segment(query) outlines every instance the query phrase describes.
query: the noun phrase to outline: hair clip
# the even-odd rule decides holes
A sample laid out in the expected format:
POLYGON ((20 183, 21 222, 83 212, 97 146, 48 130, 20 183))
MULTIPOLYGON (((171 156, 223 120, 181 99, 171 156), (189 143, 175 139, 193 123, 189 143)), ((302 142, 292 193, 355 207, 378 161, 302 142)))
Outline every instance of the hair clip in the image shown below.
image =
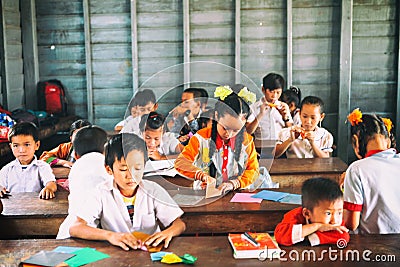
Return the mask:
POLYGON ((238 92, 238 96, 242 98, 246 101, 252 103, 254 103, 256 100, 256 95, 248 90, 247 87, 243 87, 239 93, 238 92))
POLYGON ((220 86, 216 88, 214 93, 214 97, 218 97, 222 101, 233 92, 231 88, 230 87, 226 85, 227 86, 220 86))
POLYGON ((388 118, 382 118, 382 120, 386 127, 388 132, 390 133, 393 126, 393 125, 392 121, 388 118))
POLYGON ((361 112, 358 107, 357 109, 355 109, 347 116, 347 120, 351 123, 352 126, 358 125, 361 121, 362 123, 362 112, 361 112))

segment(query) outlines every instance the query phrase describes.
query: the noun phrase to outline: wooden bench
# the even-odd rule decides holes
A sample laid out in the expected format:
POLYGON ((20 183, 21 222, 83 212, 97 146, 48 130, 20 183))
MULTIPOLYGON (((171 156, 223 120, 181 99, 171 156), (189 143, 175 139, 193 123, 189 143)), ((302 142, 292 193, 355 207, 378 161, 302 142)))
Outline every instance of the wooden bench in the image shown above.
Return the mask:
MULTIPOLYGON (((61 117, 58 122, 54 125, 43 126, 39 128, 39 140, 43 140, 57 134, 57 132, 69 131, 71 125, 74 121, 78 119, 78 117, 74 115, 69 115, 71 116, 61 117)), ((0 143, 0 166, 2 166, 13 159, 14 158, 13 156, 8 142, 4 143, 0 143)))
MULTIPOLYGON (((262 261, 255 259, 234 259, 232 250, 228 240, 227 236, 175 237, 168 248, 163 250, 173 252, 180 256, 188 253, 198 258, 194 266, 263 266, 330 266, 339 267, 346 266, 351 267, 378 266, 378 260, 385 266, 397 266, 400 258, 400 234, 390 235, 351 235, 350 241, 345 249, 338 249, 336 245, 326 245, 311 247, 308 243, 304 242, 288 247, 281 246, 281 260, 277 259, 262 261)), ((85 266, 107 267, 112 266, 167 266, 162 262, 152 262, 148 252, 139 250, 124 251, 120 248, 105 242, 76 239, 57 240, 53 239, 45 239, 43 240, 0 240, 0 263, 6 263, 6 266, 19 266, 21 259, 33 255, 42 250, 52 251, 58 246, 87 247, 94 248, 99 251, 107 254, 111 257, 85 266)), ((176 266, 184 266, 180 264, 176 266)))

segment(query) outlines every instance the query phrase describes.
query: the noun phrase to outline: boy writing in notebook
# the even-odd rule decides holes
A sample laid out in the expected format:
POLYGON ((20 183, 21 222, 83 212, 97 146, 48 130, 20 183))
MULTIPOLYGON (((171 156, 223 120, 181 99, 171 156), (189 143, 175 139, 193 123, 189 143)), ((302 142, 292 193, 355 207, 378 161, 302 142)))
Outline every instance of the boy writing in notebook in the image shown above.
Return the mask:
POLYGON ((142 180, 145 163, 147 159, 146 143, 135 134, 119 134, 110 138, 105 149, 105 163, 108 173, 113 175, 114 180, 101 183, 95 190, 87 194, 86 200, 77 214, 77 218, 74 224, 70 227, 69 232, 72 237, 94 240, 105 240, 116 246, 119 246, 125 250, 141 248, 144 244, 148 246, 156 246, 163 242, 166 249, 173 237, 179 235, 185 230, 185 224, 179 217, 184 213, 164 189, 154 182, 142 180), (150 235, 143 243, 131 233, 135 231, 139 231, 150 235), (166 228, 160 232, 159 222, 166 228))
POLYGON ((39 197, 45 199, 50 199, 55 197, 55 193, 57 190, 56 180, 49 164, 36 158, 35 153, 39 148, 40 144, 37 127, 33 124, 28 122, 22 122, 13 126, 9 133, 8 138, 12 152, 16 159, 2 168, 0 172, 0 197, 2 197, 8 192, 35 192, 39 193, 39 197))
POLYGON ((335 244, 340 239, 344 239, 347 243, 350 238, 348 230, 344 225, 343 216, 343 194, 337 182, 326 178, 313 178, 304 182, 302 188, 302 207, 296 208, 285 214, 282 222, 277 225, 274 234, 277 242, 282 245, 289 246, 302 241, 307 238, 312 246, 323 244, 335 244))

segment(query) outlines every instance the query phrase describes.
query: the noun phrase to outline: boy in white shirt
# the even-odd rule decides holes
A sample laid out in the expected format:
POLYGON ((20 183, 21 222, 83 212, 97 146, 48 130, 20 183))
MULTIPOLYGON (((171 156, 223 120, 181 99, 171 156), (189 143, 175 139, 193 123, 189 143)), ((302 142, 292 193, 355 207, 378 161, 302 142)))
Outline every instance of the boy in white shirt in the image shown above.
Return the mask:
POLYGON ((277 140, 279 133, 283 128, 293 126, 293 121, 290 112, 289 106, 285 102, 279 101, 281 95, 284 88, 284 79, 281 75, 274 73, 270 73, 263 78, 262 92, 265 94, 261 99, 250 106, 252 113, 247 120, 246 129, 249 134, 254 134, 256 140, 277 140))
POLYGON ((91 240, 105 240, 116 246, 119 246, 125 250, 140 248, 144 245, 149 246, 156 246, 163 242, 166 249, 173 237, 179 235, 185 230, 185 224, 179 217, 184 213, 164 189, 154 182, 142 180, 145 163, 147 159, 146 144, 141 138, 133 134, 120 134, 112 137, 108 142, 105 149, 106 170, 115 177, 113 182, 108 181, 101 184, 92 192, 88 195, 83 207, 77 214, 77 219, 69 230, 71 236, 91 240), (140 231, 151 235, 143 243, 132 234, 133 231, 140 231), (166 229, 160 231, 158 220, 166 229))
POLYGON ((2 197, 8 192, 35 192, 39 193, 39 198, 48 199, 54 198, 57 187, 55 177, 49 164, 36 158, 35 151, 39 149, 40 143, 38 136, 38 129, 33 123, 27 122, 22 122, 13 126, 9 133, 8 137, 11 149, 16 159, 2 168, 0 172, 0 197, 2 197))

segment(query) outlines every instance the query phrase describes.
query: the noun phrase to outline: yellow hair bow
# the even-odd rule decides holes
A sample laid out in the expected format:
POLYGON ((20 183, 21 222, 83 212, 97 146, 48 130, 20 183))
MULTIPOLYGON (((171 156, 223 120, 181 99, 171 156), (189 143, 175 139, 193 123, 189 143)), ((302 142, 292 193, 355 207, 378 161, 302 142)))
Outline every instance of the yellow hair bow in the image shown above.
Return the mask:
POLYGON ((233 92, 231 88, 228 86, 220 86, 216 88, 214 93, 214 97, 217 97, 221 99, 222 101, 233 92))
POLYGON ((393 125, 392 121, 388 118, 382 118, 382 120, 386 127, 388 132, 390 133, 393 126, 393 125))
POLYGON ((347 120, 351 123, 352 126, 358 125, 358 123, 362 122, 362 112, 361 112, 358 107, 357 109, 355 109, 347 116, 347 120))
POLYGON ((248 102, 253 103, 256 101, 256 95, 248 90, 247 87, 243 87, 245 88, 242 88, 238 95, 238 96, 242 98, 248 102))

